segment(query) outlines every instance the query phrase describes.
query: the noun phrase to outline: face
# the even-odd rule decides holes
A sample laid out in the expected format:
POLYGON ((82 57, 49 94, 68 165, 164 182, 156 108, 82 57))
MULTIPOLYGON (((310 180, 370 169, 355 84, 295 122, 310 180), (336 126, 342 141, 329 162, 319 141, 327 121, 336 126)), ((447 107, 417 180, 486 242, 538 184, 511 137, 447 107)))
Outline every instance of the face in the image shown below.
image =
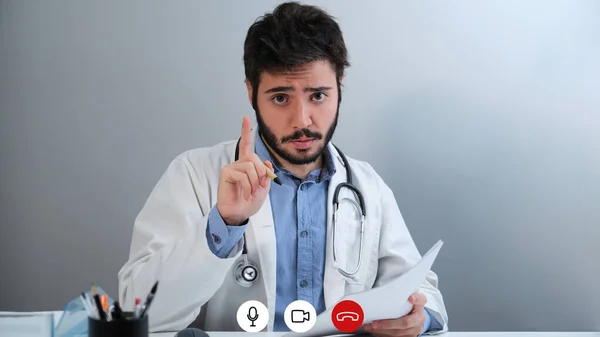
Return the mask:
MULTIPOLYGON (((273 151, 282 159, 294 165, 305 165, 315 162, 321 155, 327 144, 331 139, 335 130, 339 109, 338 99, 339 95, 335 72, 328 61, 315 61, 293 73, 279 75, 263 74, 257 92, 257 109, 256 113, 259 130, 266 144, 273 151)), ((248 93, 251 104, 253 91, 251 84, 247 82, 248 93)))

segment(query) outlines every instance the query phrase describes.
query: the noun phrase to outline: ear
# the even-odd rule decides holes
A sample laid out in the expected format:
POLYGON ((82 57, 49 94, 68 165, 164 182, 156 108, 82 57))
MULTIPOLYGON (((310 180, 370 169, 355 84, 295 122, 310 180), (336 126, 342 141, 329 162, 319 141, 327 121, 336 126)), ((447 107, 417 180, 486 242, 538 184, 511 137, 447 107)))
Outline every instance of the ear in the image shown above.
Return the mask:
POLYGON ((339 79, 340 86, 342 86, 343 82, 343 76, 340 76, 339 79))
POLYGON ((248 79, 245 80, 245 81, 247 89, 248 97, 251 106, 252 104, 252 85, 248 79))

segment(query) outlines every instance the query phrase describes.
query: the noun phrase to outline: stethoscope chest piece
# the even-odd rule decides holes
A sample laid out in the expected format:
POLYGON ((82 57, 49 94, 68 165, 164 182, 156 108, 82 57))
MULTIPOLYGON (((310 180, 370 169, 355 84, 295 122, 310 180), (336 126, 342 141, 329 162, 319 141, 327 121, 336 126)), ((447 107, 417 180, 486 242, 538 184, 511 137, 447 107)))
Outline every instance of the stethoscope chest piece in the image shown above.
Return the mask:
POLYGON ((258 268, 252 263, 248 261, 246 253, 244 255, 244 259, 238 262, 233 270, 235 279, 237 283, 244 287, 250 287, 255 284, 255 283, 258 278, 258 268))

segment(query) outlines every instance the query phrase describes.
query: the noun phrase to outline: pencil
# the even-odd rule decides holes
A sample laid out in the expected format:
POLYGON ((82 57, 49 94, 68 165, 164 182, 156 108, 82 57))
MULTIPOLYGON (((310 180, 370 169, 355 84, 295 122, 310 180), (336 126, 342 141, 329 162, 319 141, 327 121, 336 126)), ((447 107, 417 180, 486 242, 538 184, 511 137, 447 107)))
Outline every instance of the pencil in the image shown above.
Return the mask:
MULTIPOLYGON (((282 184, 281 180, 277 177, 277 176, 269 167, 265 165, 267 173, 268 176, 277 184, 281 186, 282 184)), ((252 134, 252 144, 254 144, 255 143, 254 134, 253 132, 252 134)), ((253 131, 254 129, 255 128, 250 129, 253 131)), ((262 136, 260 136, 261 138, 262 140, 262 136)), ((263 141, 264 143, 264 138, 263 141)))
POLYGON ((92 290, 92 297, 96 305, 98 311, 99 319, 103 321, 105 321, 107 317, 105 311, 103 310, 99 295, 93 282, 91 286, 92 290))
POLYGON ((267 174, 273 181, 279 185, 283 185, 282 184, 280 180, 271 169, 267 167, 267 174))

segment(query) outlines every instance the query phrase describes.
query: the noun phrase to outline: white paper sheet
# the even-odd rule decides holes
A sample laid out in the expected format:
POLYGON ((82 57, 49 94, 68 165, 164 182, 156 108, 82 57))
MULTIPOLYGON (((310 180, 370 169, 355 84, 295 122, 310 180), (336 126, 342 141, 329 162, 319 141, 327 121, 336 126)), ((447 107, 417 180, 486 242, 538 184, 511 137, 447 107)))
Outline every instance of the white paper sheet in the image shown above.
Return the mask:
POLYGON ((0 337, 50 337, 53 335, 54 323, 53 315, 50 313, 0 313, 0 337))
MULTIPOLYGON (((375 320, 388 319, 401 317, 407 315, 412 309, 412 304, 408 303, 408 298, 413 294, 419 290, 432 266, 444 242, 440 240, 429 250, 415 266, 401 276, 385 285, 364 292, 352 294, 339 300, 351 300, 357 302, 363 310, 364 314, 364 319, 363 324, 369 323, 375 320)), ((335 327, 331 320, 331 313, 333 306, 319 315, 313 328, 305 333, 298 333, 290 332, 283 337, 316 337, 342 335, 335 327)))

